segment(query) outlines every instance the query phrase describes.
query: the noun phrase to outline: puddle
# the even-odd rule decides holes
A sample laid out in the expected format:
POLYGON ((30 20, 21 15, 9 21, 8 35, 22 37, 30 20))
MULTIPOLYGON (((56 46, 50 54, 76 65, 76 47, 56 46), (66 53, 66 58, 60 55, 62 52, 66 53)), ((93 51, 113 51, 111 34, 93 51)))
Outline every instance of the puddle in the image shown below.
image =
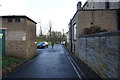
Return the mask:
POLYGON ((49 52, 57 52, 54 50, 49 50, 49 52))

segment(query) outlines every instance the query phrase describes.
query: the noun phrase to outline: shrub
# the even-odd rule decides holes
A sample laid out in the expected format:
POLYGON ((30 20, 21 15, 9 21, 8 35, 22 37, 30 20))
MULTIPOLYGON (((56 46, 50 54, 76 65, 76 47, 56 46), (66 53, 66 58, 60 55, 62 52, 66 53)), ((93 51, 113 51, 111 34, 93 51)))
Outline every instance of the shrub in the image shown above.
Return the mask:
POLYGON ((85 34, 91 34, 103 32, 107 32, 107 30, 105 29, 100 28, 102 27, 94 26, 90 26, 89 28, 85 28, 85 34))

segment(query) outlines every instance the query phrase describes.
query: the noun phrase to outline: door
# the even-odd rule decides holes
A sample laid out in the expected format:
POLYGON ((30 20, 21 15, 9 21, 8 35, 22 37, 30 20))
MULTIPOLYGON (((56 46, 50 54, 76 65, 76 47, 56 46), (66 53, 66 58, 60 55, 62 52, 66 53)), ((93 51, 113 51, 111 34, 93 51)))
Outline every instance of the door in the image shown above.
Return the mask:
POLYGON ((74 45, 74 55, 75 53, 75 43, 74 45))
POLYGON ((5 30, 3 29, 1 30, 0 31, 0 52, 4 57, 5 55, 5 30))

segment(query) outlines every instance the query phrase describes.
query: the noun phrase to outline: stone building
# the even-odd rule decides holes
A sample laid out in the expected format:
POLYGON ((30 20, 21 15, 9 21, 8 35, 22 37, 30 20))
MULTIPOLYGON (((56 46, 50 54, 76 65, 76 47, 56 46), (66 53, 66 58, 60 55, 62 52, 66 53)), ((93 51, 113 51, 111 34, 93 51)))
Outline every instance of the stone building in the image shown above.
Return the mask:
POLYGON ((29 18, 29 17, 22 15, 23 16, 19 15, 14 15, 10 16, 1 16, 2 18, 2 28, 6 28, 5 33, 5 49, 6 47, 5 55, 10 56, 12 56, 25 59, 28 58, 32 57, 36 52, 36 47, 35 43, 36 37, 36 22, 29 18))
MULTIPOLYGON (((118 43, 118 35, 119 36, 116 31, 119 31, 120 29, 120 9, 85 9, 82 7, 81 6, 81 2, 78 2, 77 6, 77 10, 76 12, 70 21, 68 25, 69 27, 69 38, 68 49, 71 53, 71 55, 75 55, 81 60, 85 63, 100 76, 104 78, 114 78, 118 77, 118 73, 117 75, 118 69, 115 69, 118 66, 114 67, 110 67, 114 64, 114 61, 113 62, 111 61, 111 64, 107 64, 106 60, 111 59, 109 60, 115 60, 107 56, 104 56, 104 53, 111 56, 111 57, 115 57, 113 55, 117 54, 118 55, 118 45, 116 45, 118 43), (84 36, 85 34, 85 28, 88 28, 93 25, 98 26, 104 29, 108 30, 108 33, 101 33, 100 35, 96 35, 98 40, 97 41, 95 36, 95 39, 93 36, 89 38, 90 35, 84 36), (107 48, 106 50, 101 48, 105 47, 102 45, 100 45, 100 43, 103 38, 105 40, 102 42, 106 41, 105 45, 107 44, 107 48), (117 36, 115 39, 116 39, 116 42, 110 43, 112 42, 106 42, 113 39, 108 38, 108 36, 110 37, 115 36, 113 37, 117 36), (111 47, 114 46, 116 47, 116 53, 115 51, 111 51, 110 53, 111 47), (114 71, 116 71, 115 73, 110 70, 108 70, 112 68, 114 68, 114 71), (105 68, 104 66, 107 66, 104 64, 110 65, 105 68), (103 62, 101 60, 105 58, 106 58, 103 62), (113 31, 112 35, 111 32, 111 31, 113 31), (113 43, 114 45, 112 45, 113 43), (98 62, 97 60, 98 58, 98 62), (98 67, 99 65, 99 69, 98 67), (106 73, 105 71, 106 69, 106 73), (92 41, 94 42, 91 42, 92 41), (93 43, 95 44, 92 44, 93 43), (112 74, 113 73, 115 74, 112 74)), ((118 59, 118 56, 115 56, 116 58, 117 60, 118 59)), ((118 64, 118 63, 116 59, 116 65, 118 64)))
POLYGON ((87 0, 85 4, 84 4, 82 8, 85 9, 120 9, 120 1, 118 0, 87 0), (115 3, 115 1, 116 1, 116 2, 115 3))
POLYGON ((83 7, 81 7, 81 2, 78 2, 77 6, 77 10, 73 17, 70 21, 69 26, 69 40, 70 40, 69 42, 71 47, 70 50, 72 53, 76 53, 76 50, 75 50, 77 46, 75 46, 79 43, 77 43, 77 39, 82 35, 84 34, 84 29, 90 27, 91 25, 95 25, 103 28, 104 29, 108 30, 109 31, 114 31, 120 29, 119 25, 120 26, 119 20, 120 22, 120 10, 118 9, 83 9, 83 7))

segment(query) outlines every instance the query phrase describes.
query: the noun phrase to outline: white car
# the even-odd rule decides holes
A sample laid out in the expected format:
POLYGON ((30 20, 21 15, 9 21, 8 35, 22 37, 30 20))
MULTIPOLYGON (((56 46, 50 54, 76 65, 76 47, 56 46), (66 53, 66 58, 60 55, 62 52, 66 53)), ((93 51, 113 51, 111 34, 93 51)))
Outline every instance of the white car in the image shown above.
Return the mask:
POLYGON ((65 45, 65 41, 63 41, 62 40, 61 45, 65 45))
POLYGON ((48 47, 48 42, 46 42, 45 43, 48 47))

